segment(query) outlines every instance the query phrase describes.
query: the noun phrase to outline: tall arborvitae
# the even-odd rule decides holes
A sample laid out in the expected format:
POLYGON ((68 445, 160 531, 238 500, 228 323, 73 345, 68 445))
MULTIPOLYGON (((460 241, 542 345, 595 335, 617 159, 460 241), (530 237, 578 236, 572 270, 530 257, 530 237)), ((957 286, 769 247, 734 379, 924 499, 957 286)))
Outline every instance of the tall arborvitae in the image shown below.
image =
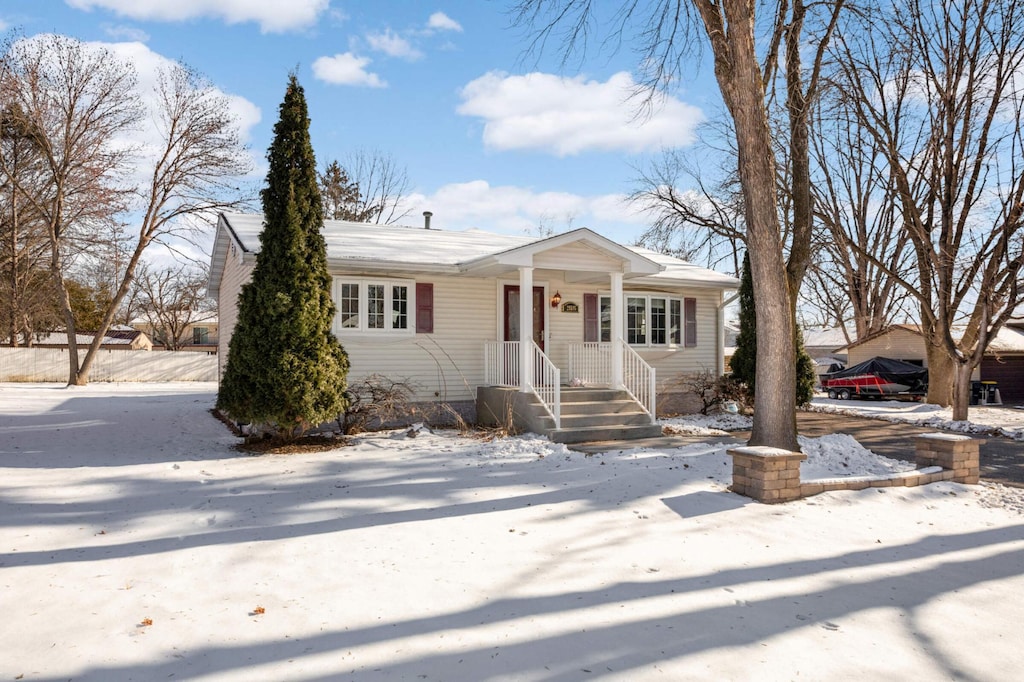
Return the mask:
POLYGON ((309 121, 304 92, 293 73, 290 78, 268 153, 269 167, 266 187, 261 191, 264 225, 252 280, 243 287, 239 298, 239 317, 230 342, 227 365, 218 396, 218 406, 234 419, 267 427, 283 440, 295 439, 310 427, 337 418, 344 410, 348 357, 330 329, 336 311, 330 295, 331 279, 327 271, 325 242, 322 236, 323 210, 317 183, 316 163, 308 132, 309 121))
MULTIPOLYGON (((755 310, 755 301, 749 257, 745 253, 738 297, 739 301, 739 331, 736 341, 735 351, 730 361, 733 378, 746 384, 752 396, 755 389, 757 344, 757 326, 755 310)), ((811 402, 816 376, 813 361, 807 353, 804 347, 802 330, 798 326, 795 332, 796 394, 796 405, 802 405, 811 402)))
POLYGON ((730 361, 731 370, 733 378, 747 385, 752 397, 755 387, 757 344, 757 328, 754 297, 752 276, 750 266, 749 254, 744 254, 743 266, 738 294, 739 302, 739 332, 737 336, 735 351, 730 361))

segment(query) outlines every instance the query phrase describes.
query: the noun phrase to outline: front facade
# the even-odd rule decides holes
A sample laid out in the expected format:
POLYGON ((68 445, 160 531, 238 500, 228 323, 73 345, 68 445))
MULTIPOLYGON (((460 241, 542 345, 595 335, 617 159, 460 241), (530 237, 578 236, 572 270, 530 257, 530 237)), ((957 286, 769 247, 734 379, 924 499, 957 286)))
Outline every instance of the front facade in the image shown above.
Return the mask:
MULTIPOLYGON (((671 390, 680 375, 710 371, 720 375, 723 367, 722 340, 723 293, 739 286, 736 279, 637 247, 624 247, 584 228, 545 239, 491 234, 473 230, 460 232, 327 221, 324 226, 336 313, 334 331, 350 356, 350 383, 375 373, 414 384, 417 399, 460 405, 471 418, 478 387, 503 386, 543 394, 549 402, 559 386, 584 384, 620 387, 632 382, 646 410, 677 410, 682 396, 671 390)), ((251 276, 259 243, 262 216, 230 214, 219 218, 211 270, 210 293, 219 300, 218 356, 223 373, 229 341, 237 318, 237 299, 242 286, 251 276)))

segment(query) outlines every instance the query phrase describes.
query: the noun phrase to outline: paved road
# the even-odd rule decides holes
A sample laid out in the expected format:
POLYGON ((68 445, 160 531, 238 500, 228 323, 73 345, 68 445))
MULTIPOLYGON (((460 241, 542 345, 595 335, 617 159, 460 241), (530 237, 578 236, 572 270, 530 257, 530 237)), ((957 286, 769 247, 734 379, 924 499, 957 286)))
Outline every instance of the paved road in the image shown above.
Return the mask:
MULTIPOLYGON (((852 436, 865 447, 878 454, 897 459, 914 461, 914 449, 913 436, 923 433, 936 431, 935 429, 878 420, 815 412, 797 412, 799 434, 816 437, 833 433, 845 433, 852 436)), ((987 439, 980 449, 981 476, 985 480, 1024 488, 1024 443, 1003 437, 979 435, 975 437, 987 439)), ((735 437, 745 442, 749 437, 749 433, 736 433, 735 437)))

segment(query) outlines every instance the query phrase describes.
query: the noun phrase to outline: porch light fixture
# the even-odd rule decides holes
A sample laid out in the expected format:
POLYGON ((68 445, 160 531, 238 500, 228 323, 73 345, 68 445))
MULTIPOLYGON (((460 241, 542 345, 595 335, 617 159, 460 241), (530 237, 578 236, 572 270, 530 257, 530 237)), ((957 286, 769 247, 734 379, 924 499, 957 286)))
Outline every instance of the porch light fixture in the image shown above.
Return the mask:
POLYGON ((561 294, 557 291, 550 299, 551 307, 557 308, 560 303, 562 299, 561 294))

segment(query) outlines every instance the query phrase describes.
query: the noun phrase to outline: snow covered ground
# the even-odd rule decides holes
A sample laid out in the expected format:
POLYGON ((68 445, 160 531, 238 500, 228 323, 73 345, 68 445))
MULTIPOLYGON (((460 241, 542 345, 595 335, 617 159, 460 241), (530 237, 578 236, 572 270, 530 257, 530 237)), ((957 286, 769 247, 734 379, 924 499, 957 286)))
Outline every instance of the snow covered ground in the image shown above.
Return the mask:
MULTIPOLYGON (((210 384, 99 384, 83 388, 3 384, 0 398, 0 679, 73 680, 553 680, 1012 679, 1024 666, 1019 625, 1024 619, 1024 505, 1017 490, 953 484, 829 493, 782 506, 760 505, 726 491, 731 466, 720 444, 586 456, 534 436, 487 442, 445 431, 406 439, 400 432, 367 435, 334 452, 250 457, 231 448, 237 440, 208 414, 216 389, 210 384)), ((830 475, 888 466, 846 437, 804 441, 810 460, 830 475)))

